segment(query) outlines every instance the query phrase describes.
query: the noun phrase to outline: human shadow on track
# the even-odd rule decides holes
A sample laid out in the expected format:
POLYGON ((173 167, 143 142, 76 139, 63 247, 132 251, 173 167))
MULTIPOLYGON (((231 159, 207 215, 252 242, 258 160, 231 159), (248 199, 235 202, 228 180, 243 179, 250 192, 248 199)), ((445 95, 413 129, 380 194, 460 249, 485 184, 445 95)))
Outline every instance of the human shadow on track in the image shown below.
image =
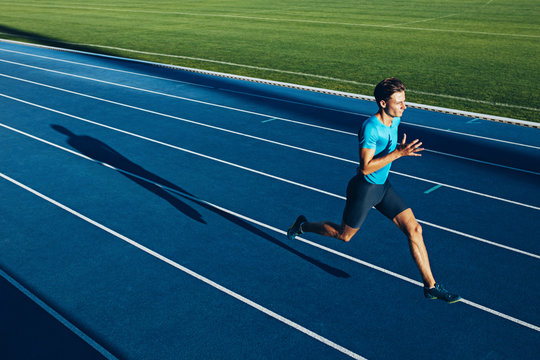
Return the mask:
POLYGON ((110 165, 123 171, 120 173, 144 188, 164 199, 181 212, 193 219, 201 223, 206 224, 201 214, 169 192, 154 183, 160 184, 186 194, 193 196, 184 190, 140 166, 127 158, 106 144, 92 137, 84 135, 77 135, 64 127, 57 125, 52 125, 51 128, 69 137, 67 143, 72 147, 84 155, 99 162, 110 165))
POLYGON ((194 220, 204 224, 207 224, 200 213, 176 197, 179 196, 221 216, 227 220, 264 239, 286 250, 336 277, 347 278, 351 276, 345 272, 323 263, 300 252, 271 236, 265 232, 236 216, 212 206, 190 193, 176 185, 145 169, 127 158, 106 144, 95 138, 85 135, 78 135, 60 125, 50 125, 54 130, 68 137, 67 142, 70 146, 89 158, 97 162, 109 165, 119 170, 120 173, 141 186, 167 201, 177 209, 194 220))

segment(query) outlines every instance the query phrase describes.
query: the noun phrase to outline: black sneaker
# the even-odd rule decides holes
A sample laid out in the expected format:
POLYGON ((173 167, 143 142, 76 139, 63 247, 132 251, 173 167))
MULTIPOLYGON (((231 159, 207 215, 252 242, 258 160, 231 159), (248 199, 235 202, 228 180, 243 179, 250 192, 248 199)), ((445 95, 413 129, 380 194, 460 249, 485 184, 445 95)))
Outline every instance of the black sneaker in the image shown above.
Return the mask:
POLYGON ((439 299, 444 301, 448 303, 454 303, 459 301, 462 299, 459 295, 448 292, 442 285, 437 283, 434 288, 429 288, 424 287, 424 296, 428 299, 439 299))
POLYGON ((303 234, 301 227, 302 224, 307 221, 306 217, 304 215, 300 215, 293 224, 288 230, 287 232, 287 236, 289 240, 294 240, 297 235, 302 234, 303 234))

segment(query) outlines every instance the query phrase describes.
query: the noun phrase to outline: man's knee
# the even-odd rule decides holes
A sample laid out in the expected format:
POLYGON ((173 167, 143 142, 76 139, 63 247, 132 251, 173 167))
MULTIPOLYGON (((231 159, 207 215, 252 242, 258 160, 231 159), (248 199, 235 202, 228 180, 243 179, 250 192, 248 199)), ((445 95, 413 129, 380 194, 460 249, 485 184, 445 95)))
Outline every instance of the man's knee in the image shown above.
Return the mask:
POLYGON ((422 234, 422 228, 414 216, 414 215, 409 208, 396 216, 393 221, 407 237, 415 237, 422 234))
POLYGON ((415 224, 412 227, 412 233, 419 235, 423 234, 422 233, 422 229, 421 225, 417 222, 415 220, 415 224))
POLYGON ((421 238, 422 234, 422 228, 420 224, 415 220, 407 224, 403 230, 409 239, 416 239, 421 238))

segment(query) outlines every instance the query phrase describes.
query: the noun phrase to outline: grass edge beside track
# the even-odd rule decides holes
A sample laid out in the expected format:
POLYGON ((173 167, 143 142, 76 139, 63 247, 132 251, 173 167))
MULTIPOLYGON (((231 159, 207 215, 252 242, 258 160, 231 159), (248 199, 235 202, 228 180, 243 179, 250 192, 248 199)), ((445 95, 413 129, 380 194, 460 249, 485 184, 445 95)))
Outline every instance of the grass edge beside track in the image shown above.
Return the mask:
MULTIPOLYGON (((133 58, 105 54, 98 52, 88 51, 65 47, 60 47, 36 43, 32 43, 8 39, 0 37, 0 42, 10 43, 67 52, 78 53, 124 61, 141 63, 178 70, 234 79, 296 89, 321 93, 364 100, 370 101, 374 101, 374 97, 366 95, 352 93, 297 84, 277 81, 258 78, 215 71, 200 69, 133 58)), ((536 122, 504 117, 447 108, 416 103, 406 102, 407 106, 413 108, 474 118, 540 129, 540 122, 536 122)))

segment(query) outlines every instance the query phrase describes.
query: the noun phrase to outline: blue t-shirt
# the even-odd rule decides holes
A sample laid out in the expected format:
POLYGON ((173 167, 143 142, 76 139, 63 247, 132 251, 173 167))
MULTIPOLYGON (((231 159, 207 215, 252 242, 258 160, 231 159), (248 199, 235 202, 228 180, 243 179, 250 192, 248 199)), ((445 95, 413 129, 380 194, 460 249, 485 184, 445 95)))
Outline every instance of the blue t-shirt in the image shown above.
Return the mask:
MULTIPOLYGON (((392 126, 386 126, 375 116, 370 116, 363 124, 361 129, 358 134, 359 138, 360 148, 375 149, 375 153, 374 158, 382 157, 395 150, 398 138, 398 126, 400 122, 400 117, 393 118, 392 126)), ((370 174, 363 176, 369 183, 376 184, 384 184, 389 174, 391 163, 384 167, 370 174)))

